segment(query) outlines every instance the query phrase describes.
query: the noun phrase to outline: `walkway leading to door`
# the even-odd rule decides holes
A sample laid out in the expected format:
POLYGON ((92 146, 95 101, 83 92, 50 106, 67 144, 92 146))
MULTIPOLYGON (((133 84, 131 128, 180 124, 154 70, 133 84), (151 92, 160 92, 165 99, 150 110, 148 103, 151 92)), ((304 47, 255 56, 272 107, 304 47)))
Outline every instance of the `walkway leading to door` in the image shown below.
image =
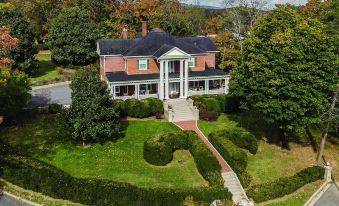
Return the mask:
POLYGON ((173 123, 183 130, 188 131, 194 131, 199 137, 208 147, 217 159, 222 168, 221 171, 221 173, 232 171, 232 170, 225 160, 222 157, 219 153, 200 130, 197 126, 197 122, 195 121, 182 121, 173 123))

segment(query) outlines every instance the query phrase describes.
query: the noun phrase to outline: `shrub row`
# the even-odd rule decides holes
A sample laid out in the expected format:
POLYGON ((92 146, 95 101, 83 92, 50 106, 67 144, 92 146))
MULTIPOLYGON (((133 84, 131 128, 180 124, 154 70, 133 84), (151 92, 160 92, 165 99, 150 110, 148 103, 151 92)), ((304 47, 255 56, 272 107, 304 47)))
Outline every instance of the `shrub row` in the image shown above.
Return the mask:
POLYGON ((75 178, 60 170, 52 166, 42 162, 24 157, 10 155, 5 157, 1 158, 0 162, 3 172, 2 177, 8 181, 27 189, 42 193, 54 198, 65 199, 87 205, 99 205, 103 206, 110 205, 162 205, 166 206, 181 205, 186 197, 191 196, 198 201, 209 203, 216 199, 231 199, 231 195, 226 189, 219 187, 214 187, 183 189, 146 188, 142 188, 126 183, 122 183, 109 180, 75 178))
POLYGON ((201 95, 193 96, 192 98, 194 101, 196 106, 205 108, 206 110, 210 112, 225 113, 237 112, 239 111, 240 103, 240 99, 237 97, 227 94, 229 95, 223 94, 219 94, 221 95, 201 95))
POLYGON ((157 116, 155 117, 160 118, 163 113, 164 110, 162 101, 156 98, 150 98, 142 100, 133 99, 129 99, 125 101, 121 100, 114 100, 114 104, 120 113, 120 116, 122 117, 131 116, 129 117, 143 118, 153 116, 157 116))
POLYGON ((173 152, 178 149, 188 149, 192 155, 194 159, 197 166, 199 172, 211 185, 215 186, 219 186, 223 185, 223 181, 220 173, 221 167, 220 165, 212 153, 200 139, 194 133, 190 132, 179 132, 177 133, 158 134, 153 136, 148 140, 144 144, 144 156, 145 160, 151 164, 158 165, 165 165, 171 162, 173 158, 173 152))
POLYGON ((258 141, 254 135, 245 130, 241 128, 233 128, 231 129, 225 129, 215 132, 214 136, 215 135, 218 136, 221 138, 226 138, 230 140, 236 145, 241 148, 248 150, 251 153, 255 155, 258 149, 258 141))
POLYGON ((250 187, 247 191, 247 195, 252 198, 256 202, 261 202, 281 197, 289 194, 295 191, 301 187, 307 184, 323 178, 324 174, 324 168, 318 166, 314 166, 305 169, 299 172, 292 176, 280 178, 276 180, 262 184, 255 185, 250 187))
POLYGON ((242 150, 234 144, 231 140, 224 138, 221 136, 217 135, 217 133, 211 133, 208 138, 215 148, 216 148, 226 161, 233 169, 237 174, 242 174, 246 171, 247 165, 248 160, 246 152, 242 150))

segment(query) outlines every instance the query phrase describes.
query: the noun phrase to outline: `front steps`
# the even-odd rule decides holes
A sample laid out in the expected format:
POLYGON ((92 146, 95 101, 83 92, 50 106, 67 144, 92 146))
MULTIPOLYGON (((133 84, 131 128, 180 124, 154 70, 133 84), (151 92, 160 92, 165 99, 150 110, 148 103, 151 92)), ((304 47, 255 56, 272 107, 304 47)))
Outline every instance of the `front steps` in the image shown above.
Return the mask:
POLYGON ((175 99, 173 100, 166 100, 168 101, 164 102, 165 116, 168 120, 170 122, 179 122, 186 121, 199 120, 199 110, 195 107, 193 106, 193 102, 192 100, 180 99, 175 99))
POLYGON ((222 176, 224 180, 224 187, 228 189, 231 193, 232 195, 232 199, 234 203, 243 206, 249 206, 254 205, 248 199, 244 190, 236 175, 233 171, 229 171, 231 172, 226 172, 222 173, 222 176))

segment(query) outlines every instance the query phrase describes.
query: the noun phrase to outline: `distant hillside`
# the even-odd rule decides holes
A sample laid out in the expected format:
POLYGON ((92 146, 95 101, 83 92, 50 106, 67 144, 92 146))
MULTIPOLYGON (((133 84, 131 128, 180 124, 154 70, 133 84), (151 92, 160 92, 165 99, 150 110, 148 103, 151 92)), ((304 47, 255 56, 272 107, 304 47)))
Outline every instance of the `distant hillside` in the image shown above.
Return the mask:
POLYGON ((224 8, 221 7, 209 6, 205 5, 201 5, 197 6, 198 5, 188 4, 182 3, 183 6, 190 7, 198 7, 208 10, 220 10, 224 8))

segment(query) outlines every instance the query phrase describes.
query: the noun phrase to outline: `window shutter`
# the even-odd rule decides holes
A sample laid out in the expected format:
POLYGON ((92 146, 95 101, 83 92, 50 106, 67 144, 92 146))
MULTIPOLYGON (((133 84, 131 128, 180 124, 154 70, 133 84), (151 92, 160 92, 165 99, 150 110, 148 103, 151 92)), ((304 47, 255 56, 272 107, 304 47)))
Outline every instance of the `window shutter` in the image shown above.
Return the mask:
POLYGON ((197 65, 197 58, 195 56, 194 61, 194 67, 198 66, 197 65))
POLYGON ((147 59, 147 69, 149 69, 149 59, 147 59))
POLYGON ((137 69, 139 70, 140 69, 139 66, 139 60, 137 60, 137 69))

